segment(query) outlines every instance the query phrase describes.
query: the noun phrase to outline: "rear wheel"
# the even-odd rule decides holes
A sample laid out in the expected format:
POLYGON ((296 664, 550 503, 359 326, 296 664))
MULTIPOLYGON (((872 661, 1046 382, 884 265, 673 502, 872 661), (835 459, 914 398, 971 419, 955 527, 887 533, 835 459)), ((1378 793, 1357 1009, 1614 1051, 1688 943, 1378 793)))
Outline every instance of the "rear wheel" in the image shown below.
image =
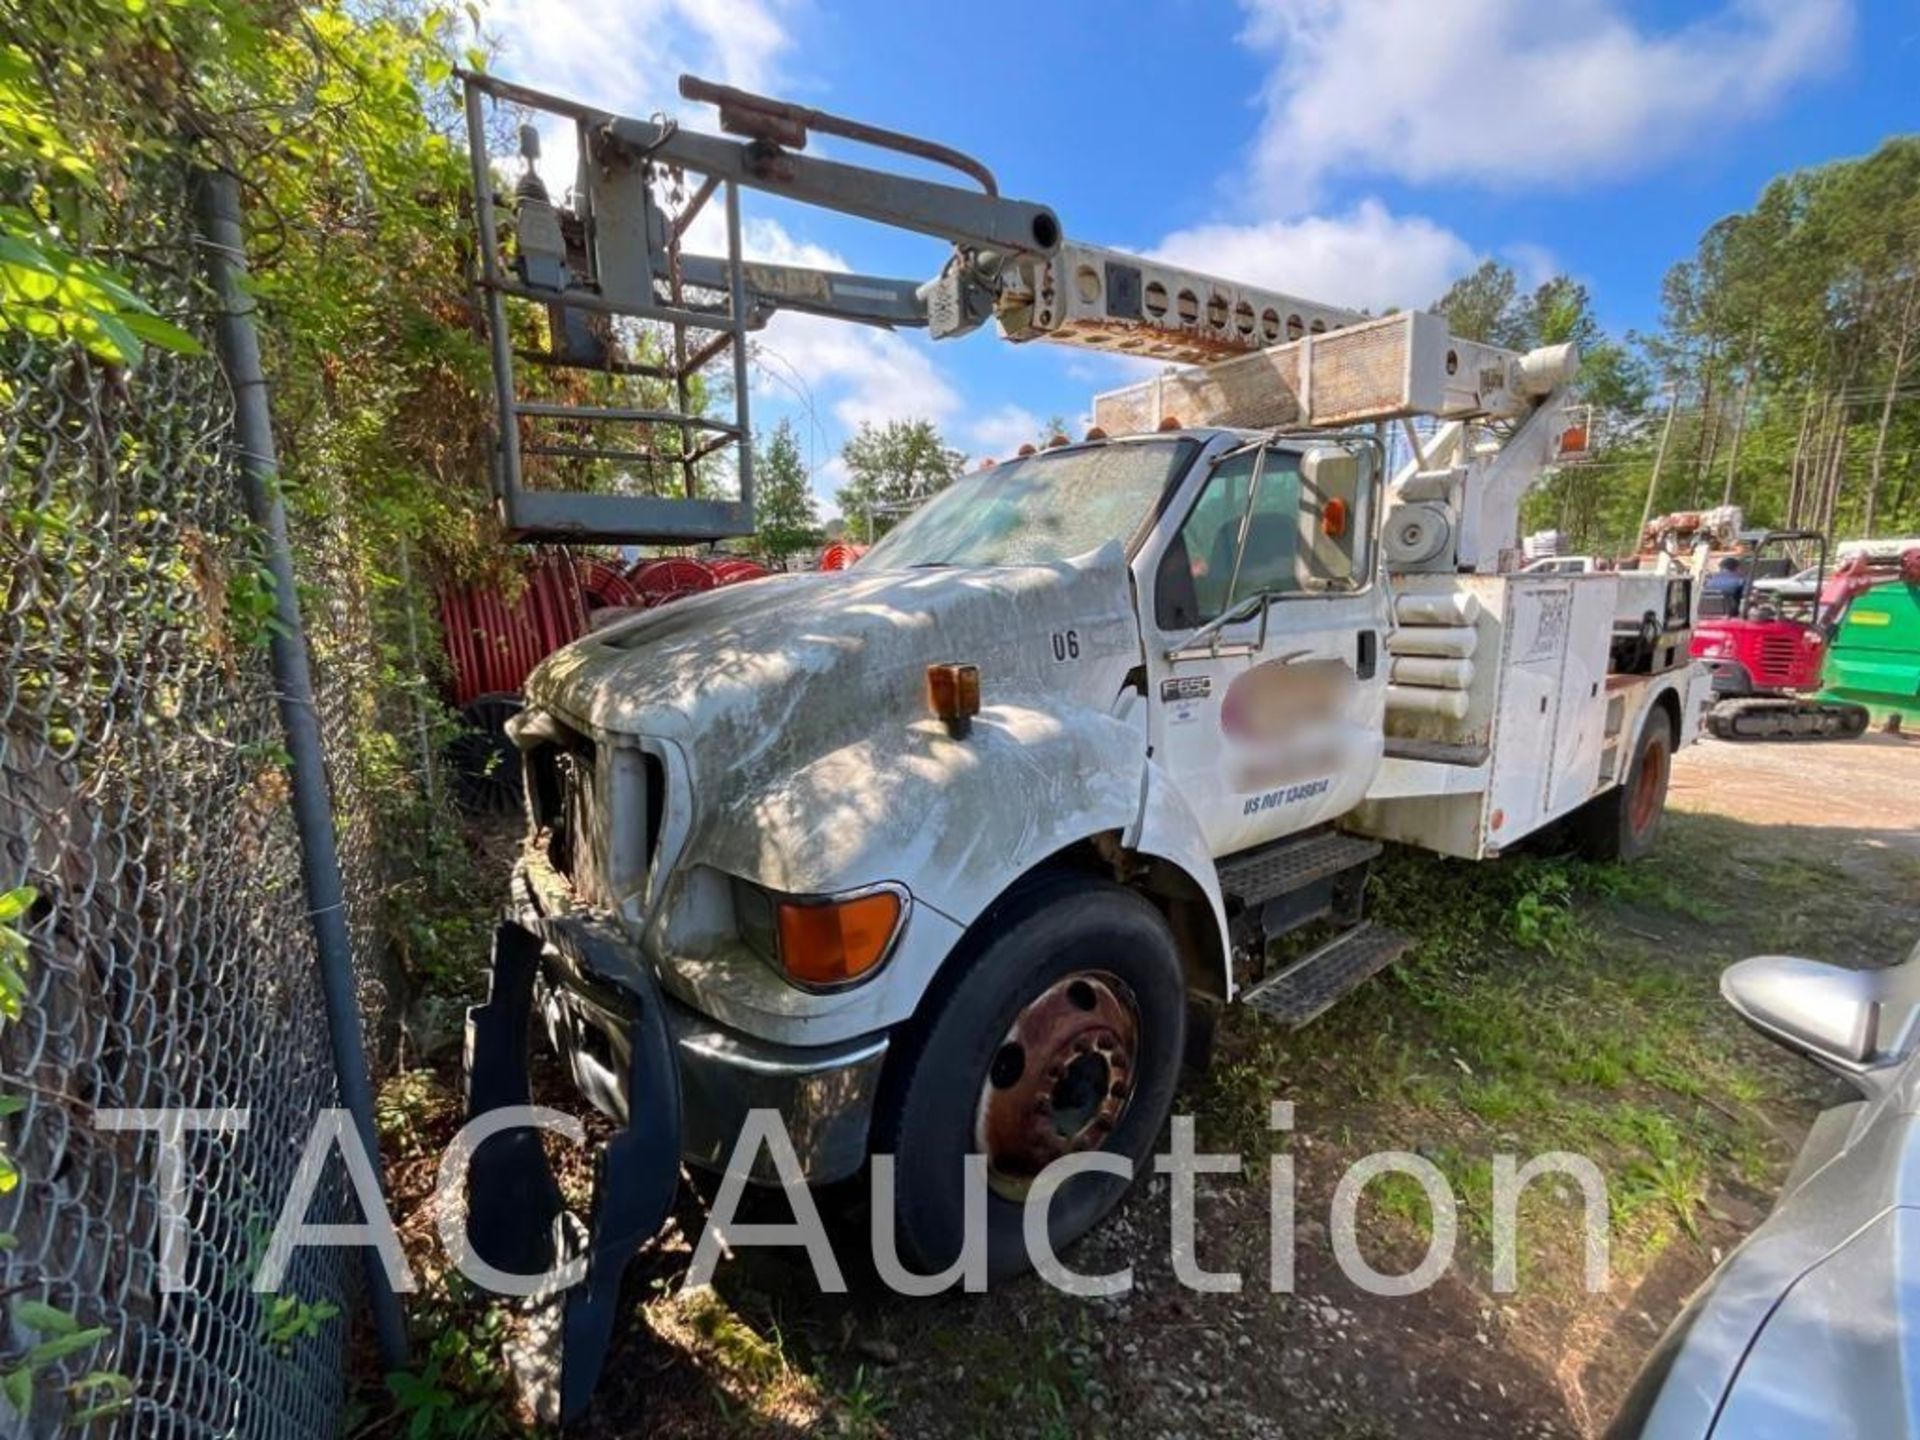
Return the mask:
POLYGON ((1649 852, 1657 838, 1670 779, 1673 744, 1672 726, 1664 709, 1655 706, 1645 718, 1624 783, 1589 802, 1574 816, 1574 832, 1580 851, 1588 859, 1605 862, 1637 860, 1649 852))
MULTIPOLYGON (((1076 878, 1011 897, 985 919, 989 938, 958 969, 893 1049, 911 1068, 889 1079, 890 1101, 876 1130, 875 1150, 895 1155, 895 1231, 903 1260, 922 1274, 941 1270, 958 1258, 964 1241, 964 1158, 981 1153, 988 1159, 987 1244, 989 1276, 1002 1279, 1029 1266, 1022 1230, 1023 1203, 1036 1176, 1056 1158, 1099 1150, 1125 1157, 1139 1176, 1170 1111, 1185 1045, 1186 998, 1181 966, 1164 917, 1141 896, 1109 882, 1076 878)), ((1049 1230, 1056 1252, 1093 1228, 1127 1192, 1129 1180, 1094 1172, 1076 1176, 1052 1199, 1049 1230)))

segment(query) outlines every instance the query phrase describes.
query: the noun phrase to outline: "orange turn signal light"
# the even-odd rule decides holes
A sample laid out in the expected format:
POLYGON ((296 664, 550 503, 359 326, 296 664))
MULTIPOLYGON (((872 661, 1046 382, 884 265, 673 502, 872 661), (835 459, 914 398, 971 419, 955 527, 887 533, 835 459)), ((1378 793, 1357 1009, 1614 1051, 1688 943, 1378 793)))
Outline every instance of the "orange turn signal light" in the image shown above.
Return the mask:
POLYGON ((936 717, 943 721, 954 738, 963 738, 970 729, 971 718, 980 711, 980 682, 978 666, 971 664, 949 663, 929 665, 927 669, 927 691, 929 708, 936 717))
POLYGON ((777 906, 779 958, 783 969, 795 983, 812 986, 836 986, 852 981, 876 967, 886 956, 898 928, 902 910, 901 896, 891 890, 881 890, 851 898, 804 903, 781 901, 777 906))
POLYGON ((1329 538, 1337 540, 1345 536, 1348 526, 1349 517, 1347 503, 1341 498, 1335 497, 1327 500, 1322 508, 1321 517, 1321 526, 1323 533, 1329 538))

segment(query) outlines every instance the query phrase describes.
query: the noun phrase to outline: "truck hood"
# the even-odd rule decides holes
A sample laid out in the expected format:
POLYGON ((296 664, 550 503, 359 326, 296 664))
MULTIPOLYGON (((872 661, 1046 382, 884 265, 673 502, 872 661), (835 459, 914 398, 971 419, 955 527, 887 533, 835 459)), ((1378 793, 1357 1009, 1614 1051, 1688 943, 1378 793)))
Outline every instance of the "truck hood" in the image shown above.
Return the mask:
POLYGON ((930 663, 968 661, 981 667, 983 705, 1074 697, 1075 681, 1107 667, 1061 663, 1053 648, 1053 632, 1073 631, 1086 660, 1139 652, 1127 565, 1118 544, 1074 561, 1034 566, 866 572, 859 570, 772 577, 692 596, 593 634, 552 654, 528 679, 528 703, 582 728, 613 735, 652 736, 681 743, 700 771, 794 767, 879 727, 927 720, 924 669, 930 663))

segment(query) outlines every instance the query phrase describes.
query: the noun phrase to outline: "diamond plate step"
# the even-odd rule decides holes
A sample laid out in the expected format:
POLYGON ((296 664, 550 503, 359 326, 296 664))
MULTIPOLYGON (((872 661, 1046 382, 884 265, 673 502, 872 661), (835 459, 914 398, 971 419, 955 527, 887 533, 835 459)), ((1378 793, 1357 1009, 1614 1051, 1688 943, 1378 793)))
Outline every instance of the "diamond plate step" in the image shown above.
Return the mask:
POLYGON ((1328 829, 1286 839, 1220 862, 1217 868, 1222 891, 1249 907, 1305 887, 1372 860, 1383 850, 1381 842, 1328 829))
POLYGON ((1410 937, 1365 921, 1276 974, 1261 981, 1240 995, 1243 1003, 1294 1028, 1305 1025, 1400 956, 1412 944, 1410 937))

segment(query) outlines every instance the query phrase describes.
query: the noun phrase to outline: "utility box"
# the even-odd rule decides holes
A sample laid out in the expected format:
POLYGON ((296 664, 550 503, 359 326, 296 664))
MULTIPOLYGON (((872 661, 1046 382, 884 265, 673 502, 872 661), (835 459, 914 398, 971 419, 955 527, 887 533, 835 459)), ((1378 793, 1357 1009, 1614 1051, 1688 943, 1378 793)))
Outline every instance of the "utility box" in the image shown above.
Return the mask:
POLYGON ((1385 763, 1351 825, 1370 835, 1472 859, 1490 855, 1572 811, 1615 781, 1639 729, 1648 688, 1639 678, 1609 674, 1621 577, 1598 572, 1590 575, 1406 575, 1395 578, 1401 620, 1388 642, 1394 679, 1387 702, 1385 763), (1442 623, 1411 618, 1436 615, 1442 623))

